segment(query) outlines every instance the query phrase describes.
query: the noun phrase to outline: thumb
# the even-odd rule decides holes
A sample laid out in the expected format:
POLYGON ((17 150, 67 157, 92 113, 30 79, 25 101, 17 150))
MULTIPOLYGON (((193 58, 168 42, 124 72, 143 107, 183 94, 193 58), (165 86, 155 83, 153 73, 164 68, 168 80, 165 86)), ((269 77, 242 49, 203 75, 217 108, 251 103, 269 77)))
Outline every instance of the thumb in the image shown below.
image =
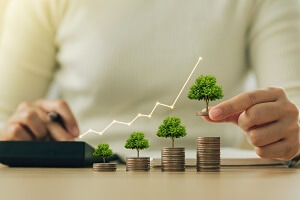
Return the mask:
MULTIPOLYGON (((214 107, 210 107, 208 108, 209 112, 209 116, 202 116, 202 117, 205 121, 217 123, 227 123, 227 122, 231 123, 238 124, 238 119, 240 115, 243 112, 238 112, 228 116, 228 117, 225 118, 220 120, 215 120, 211 118, 211 111, 212 111, 214 107)), ((205 109, 201 110, 204 111, 205 111, 205 109)))

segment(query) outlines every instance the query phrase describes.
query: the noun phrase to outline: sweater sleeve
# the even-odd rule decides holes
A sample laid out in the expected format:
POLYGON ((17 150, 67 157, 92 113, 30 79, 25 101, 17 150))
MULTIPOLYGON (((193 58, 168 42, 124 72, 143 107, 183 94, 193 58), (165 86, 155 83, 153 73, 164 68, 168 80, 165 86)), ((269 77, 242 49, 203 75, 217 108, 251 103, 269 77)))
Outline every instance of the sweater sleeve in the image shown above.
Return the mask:
POLYGON ((284 1, 280 0, 267 0, 259 2, 261 3, 254 10, 254 16, 252 16, 252 22, 249 31, 249 56, 251 65, 256 75, 259 87, 266 87, 270 86, 283 87, 287 92, 290 99, 300 108, 300 6, 298 0, 288 0, 284 1))
POLYGON ((1 38, 0 47, 0 128, 16 108, 19 103, 23 101, 33 101, 44 96, 53 77, 55 66, 55 57, 56 51, 54 39, 55 29, 55 21, 52 17, 51 10, 53 7, 46 5, 46 1, 42 0, 12 0, 9 5, 4 21, 3 33, 1 38))

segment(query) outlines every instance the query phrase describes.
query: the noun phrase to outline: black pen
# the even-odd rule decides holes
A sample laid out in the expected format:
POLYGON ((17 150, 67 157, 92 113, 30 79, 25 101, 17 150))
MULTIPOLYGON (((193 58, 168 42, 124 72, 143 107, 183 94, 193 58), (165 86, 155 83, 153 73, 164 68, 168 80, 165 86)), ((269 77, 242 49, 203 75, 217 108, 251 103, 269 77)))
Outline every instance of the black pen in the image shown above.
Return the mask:
POLYGON ((65 128, 64 125, 63 119, 62 118, 59 114, 59 113, 52 111, 48 113, 49 119, 50 117, 51 122, 55 122, 60 124, 61 125, 65 128))

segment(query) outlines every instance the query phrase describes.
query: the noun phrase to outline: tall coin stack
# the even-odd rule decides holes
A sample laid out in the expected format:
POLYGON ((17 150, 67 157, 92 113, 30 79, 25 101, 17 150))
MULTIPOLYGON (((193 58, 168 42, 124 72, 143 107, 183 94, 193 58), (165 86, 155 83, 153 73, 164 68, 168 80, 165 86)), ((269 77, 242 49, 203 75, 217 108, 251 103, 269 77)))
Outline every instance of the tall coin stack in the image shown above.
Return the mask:
POLYGON ((173 172, 181 171, 185 171, 185 148, 178 147, 174 148, 174 147, 172 148, 163 148, 161 151, 161 171, 171 171, 169 172, 175 171, 173 172))
POLYGON ((197 171, 212 172, 216 172, 220 171, 220 160, 221 162, 220 155, 220 137, 198 137, 197 140, 197 171))
POLYGON ((126 158, 126 171, 149 171, 150 169, 150 157, 130 157, 126 158))
POLYGON ((116 171, 117 168, 116 163, 94 163, 93 166, 93 171, 100 172, 112 172, 116 171))

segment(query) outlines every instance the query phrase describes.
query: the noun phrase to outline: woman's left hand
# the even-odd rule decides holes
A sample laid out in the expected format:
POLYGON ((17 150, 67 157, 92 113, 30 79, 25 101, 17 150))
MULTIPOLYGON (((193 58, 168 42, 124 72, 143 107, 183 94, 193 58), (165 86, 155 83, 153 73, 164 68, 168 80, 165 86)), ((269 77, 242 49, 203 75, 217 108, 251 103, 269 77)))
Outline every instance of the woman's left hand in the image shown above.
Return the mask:
POLYGON ((249 143, 253 145, 256 152, 261 158, 269 158, 283 160, 289 160, 295 157, 298 152, 300 147, 299 130, 299 111, 295 104, 292 103, 288 98, 283 88, 277 88, 271 87, 266 89, 261 89, 243 93, 236 96, 209 109, 209 117, 204 117, 207 121, 214 122, 232 122, 236 124, 246 132, 249 143))

